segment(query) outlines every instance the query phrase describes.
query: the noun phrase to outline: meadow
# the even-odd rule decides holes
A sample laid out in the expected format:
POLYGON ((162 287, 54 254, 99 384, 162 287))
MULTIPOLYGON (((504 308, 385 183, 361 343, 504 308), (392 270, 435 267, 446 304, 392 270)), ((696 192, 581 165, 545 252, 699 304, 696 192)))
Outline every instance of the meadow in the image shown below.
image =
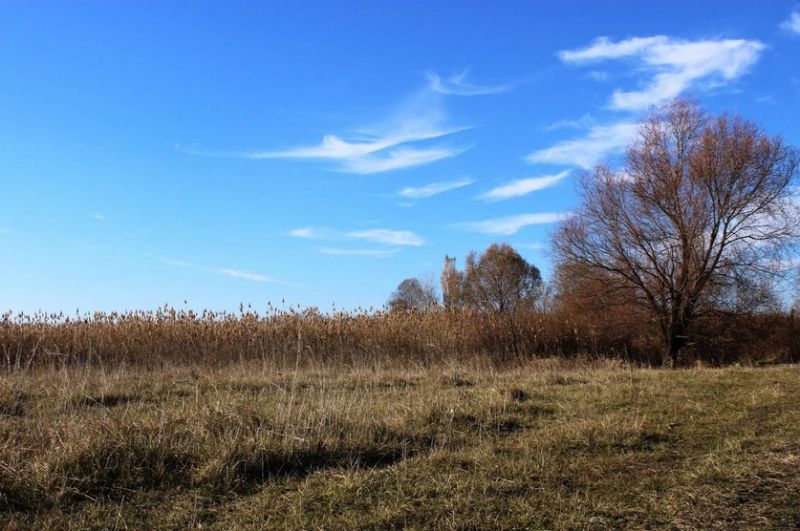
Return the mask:
POLYGON ((543 359, 500 369, 477 358, 473 364, 441 364, 425 367, 313 367, 276 369, 251 361, 216 368, 180 365, 151 368, 71 366, 5 373, 0 391, 0 524, 5 529, 40 528, 58 529, 277 528, 310 529, 576 529, 663 528, 686 529, 791 529, 800 522, 800 369, 794 366, 705 368, 677 370, 638 368, 616 361, 543 359))
POLYGON ((526 314, 515 351, 509 347, 507 322, 497 316, 443 311, 389 313, 369 311, 323 315, 315 311, 274 311, 262 316, 243 308, 238 315, 165 310, 124 314, 5 316, 0 323, 0 529, 164 529, 187 528, 246 529, 445 529, 792 528, 800 522, 800 367, 782 362, 794 356, 790 331, 797 323, 794 315, 767 324, 784 334, 748 341, 745 328, 739 327, 736 363, 694 362, 686 369, 665 369, 647 360, 647 335, 596 327, 555 314, 526 314))

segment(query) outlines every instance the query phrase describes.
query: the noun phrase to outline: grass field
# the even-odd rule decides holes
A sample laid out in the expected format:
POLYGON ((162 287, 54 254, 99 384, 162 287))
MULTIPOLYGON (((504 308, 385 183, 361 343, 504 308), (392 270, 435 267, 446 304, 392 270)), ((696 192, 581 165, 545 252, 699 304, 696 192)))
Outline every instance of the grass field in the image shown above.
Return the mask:
POLYGON ((159 370, 81 368, 10 373, 0 379, 0 528, 104 528, 483 529, 617 529, 621 528, 720 529, 793 529, 800 524, 800 367, 661 370, 628 368, 619 364, 540 360, 520 368, 497 371, 487 367, 418 369, 310 369, 274 371, 252 363, 212 370, 181 368, 159 370))

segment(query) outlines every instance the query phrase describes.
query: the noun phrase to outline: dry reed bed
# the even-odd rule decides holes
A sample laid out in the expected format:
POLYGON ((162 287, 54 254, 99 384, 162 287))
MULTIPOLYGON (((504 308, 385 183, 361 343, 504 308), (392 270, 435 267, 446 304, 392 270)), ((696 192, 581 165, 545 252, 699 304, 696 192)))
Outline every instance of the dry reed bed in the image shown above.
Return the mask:
MULTIPOLYGON (((517 349, 513 348, 508 319, 501 315, 488 315, 465 311, 444 311, 383 313, 370 310, 324 314, 314 311, 270 311, 266 316, 243 310, 239 314, 181 311, 166 307, 158 311, 67 316, 40 314, 31 316, 6 314, 0 321, 0 365, 7 370, 87 364, 109 368, 123 366, 159 367, 174 364, 202 366, 221 366, 235 362, 256 361, 278 370, 298 366, 388 367, 429 366, 444 363, 472 363, 475 358, 487 358, 500 365, 544 357, 617 358, 640 363, 661 363, 660 343, 653 323, 637 318, 635 322, 615 322, 607 316, 574 316, 561 313, 533 313, 516 316, 517 349)), ((780 314, 759 316, 731 316, 706 323, 696 334, 695 352, 687 349, 687 359, 698 357, 714 364, 761 360, 800 361, 800 317, 780 314)))
MULTIPOLYGON (((247 311, 236 314, 205 312, 201 314, 165 308, 157 311, 69 316, 47 314, 7 316, 0 323, 0 355, 5 366, 17 369, 36 365, 89 364, 160 366, 165 363, 192 363, 206 366, 253 360, 285 367, 301 362, 360 366, 393 363, 438 363, 444 360, 466 360, 478 355, 489 355, 499 360, 508 360, 511 350, 509 323, 504 316, 442 311, 385 313, 367 310, 324 315, 314 310, 298 311, 273 311, 263 316, 247 311)), ((582 331, 568 321, 543 314, 519 316, 520 357, 563 355, 598 350, 599 346, 611 353, 614 344, 598 345, 596 334, 582 331)))

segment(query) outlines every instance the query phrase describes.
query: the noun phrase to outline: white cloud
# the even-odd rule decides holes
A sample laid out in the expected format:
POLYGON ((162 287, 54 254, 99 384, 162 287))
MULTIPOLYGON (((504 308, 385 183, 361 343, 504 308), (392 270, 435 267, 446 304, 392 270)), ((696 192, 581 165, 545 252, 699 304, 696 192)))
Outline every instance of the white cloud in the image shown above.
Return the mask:
POLYGON ((526 157, 527 162, 573 165, 585 168, 590 168, 608 154, 623 151, 636 135, 638 123, 624 121, 611 124, 591 127, 585 136, 560 142, 551 147, 535 151, 526 157))
POLYGON ((294 148, 286 151, 258 152, 251 152, 244 155, 248 158, 256 159, 277 158, 305 158, 357 160, 360 158, 383 150, 401 144, 438 138, 462 130, 461 128, 445 129, 426 128, 425 124, 420 124, 420 129, 411 129, 391 135, 374 138, 368 141, 358 142, 348 142, 334 135, 325 135, 320 145, 314 146, 294 148))
POLYGON ((107 220, 106 216, 101 213, 96 213, 91 217, 94 219, 100 221, 105 221, 107 220))
POLYGON ((439 94, 465 96, 471 96, 497 94, 508 91, 511 87, 507 85, 482 86, 471 83, 465 80, 468 71, 465 70, 459 74, 456 74, 444 79, 435 73, 430 71, 426 73, 431 89, 439 94))
POLYGON ((188 263, 183 261, 165 258, 163 259, 159 259, 160 262, 167 265, 184 268, 188 268, 193 267, 188 263))
POLYGON ((303 227, 288 231, 288 235, 296 238, 315 239, 324 239, 333 237, 332 231, 328 228, 303 227))
POLYGON ((410 231, 404 230, 376 229, 370 229, 359 231, 352 231, 345 234, 348 238, 358 239, 391 245, 410 246, 419 246, 424 244, 425 240, 420 236, 410 231))
POLYGON ((486 220, 477 222, 468 222, 456 224, 453 227, 486 234, 498 235, 502 235, 506 236, 516 234, 518 231, 527 226, 541 224, 551 224, 565 219, 569 214, 567 213, 530 213, 486 220))
POLYGON ((783 21, 780 25, 781 29, 791 32, 791 33, 800 34, 800 11, 794 11, 787 20, 783 21))
POLYGON ((587 113, 578 118, 570 120, 571 119, 560 120, 549 125, 544 130, 550 131, 562 129, 583 129, 588 128, 597 124, 594 118, 591 114, 587 113))
POLYGON ((617 58, 633 55, 639 53, 656 44, 662 43, 668 38, 661 36, 641 38, 639 37, 629 39, 615 43, 611 42, 607 37, 600 37, 595 40, 591 46, 577 50, 563 50, 558 52, 558 57, 565 62, 583 62, 617 58))
POLYGON ((464 151, 463 149, 443 148, 399 148, 388 152, 384 155, 356 157, 345 160, 339 170, 346 173, 369 174, 427 164, 440 160, 458 155, 464 151))
POLYGON ((220 268, 213 271, 223 275, 234 278, 247 280, 249 281, 263 283, 268 282, 272 283, 277 282, 275 279, 261 274, 227 268, 220 268))
POLYGON ((159 258, 158 261, 164 264, 179 268, 188 269, 212 273, 238 279, 247 280, 252 282, 265 283, 278 283, 288 285, 290 284, 283 283, 271 277, 258 273, 227 268, 216 268, 194 265, 190 263, 178 260, 166 258, 159 258))
POLYGON ((481 195, 480 198, 488 200, 500 200, 527 195, 532 192, 544 189, 555 185, 563 179, 569 174, 569 169, 554 175, 527 178, 516 180, 504 185, 495 188, 481 195))
POLYGON ((403 197, 415 199, 427 198, 439 194, 467 186, 476 182, 475 179, 467 178, 450 181, 435 182, 419 187, 405 187, 397 193, 403 197))
POLYGON ((307 239, 330 240, 360 240, 395 246, 419 246, 425 243, 425 239, 411 231, 405 230, 398 230, 378 228, 361 230, 355 230, 340 232, 325 227, 319 228, 307 227, 290 230, 287 235, 294 237, 307 239))
POLYGON ((414 143, 430 141, 462 131, 469 128, 451 126, 447 122, 440 95, 426 88, 405 101, 389 118, 371 126, 359 128, 346 139, 334 134, 325 134, 319 144, 279 150, 236 151, 230 152, 178 147, 182 151, 194 155, 236 157, 256 160, 265 159, 294 159, 327 160, 339 163, 334 169, 344 172, 362 174, 371 174, 426 164, 460 154, 465 150, 440 145, 423 147, 409 145, 414 143))
POLYGON ((763 43, 754 40, 734 39, 689 41, 663 36, 642 37, 614 42, 605 37, 598 38, 588 47, 577 50, 567 50, 557 53, 563 62, 577 64, 618 59, 632 59, 636 61, 638 70, 650 75, 650 80, 641 89, 629 91, 617 90, 612 94, 610 106, 618 110, 640 110, 675 98, 689 88, 701 88, 718 86, 735 80, 743 75, 758 59, 765 47, 763 43))
POLYGON ((350 249, 325 247, 326 248, 319 248, 319 252, 323 254, 342 256, 358 256, 381 257, 389 257, 399 252, 400 248, 386 249, 350 249))
POLYGON ((519 248, 534 250, 541 250, 546 249, 547 246, 543 243, 539 242, 533 242, 531 243, 517 243, 513 244, 514 247, 519 248))

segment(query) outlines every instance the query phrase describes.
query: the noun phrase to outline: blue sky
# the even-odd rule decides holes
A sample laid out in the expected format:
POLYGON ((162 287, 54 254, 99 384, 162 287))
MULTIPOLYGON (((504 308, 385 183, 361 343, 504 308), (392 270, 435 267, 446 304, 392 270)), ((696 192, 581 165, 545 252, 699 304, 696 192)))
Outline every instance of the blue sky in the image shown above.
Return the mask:
POLYGON ((692 94, 710 111, 737 111, 800 146, 800 3, 790 1, 636 2, 287 2, 61 2, 4 0, 0 5, 0 308, 25 311, 152 309, 160 305, 234 310, 243 302, 263 310, 267 302, 345 308, 381 305, 398 282, 409 276, 438 275, 444 254, 459 256, 506 240, 547 274, 547 241, 554 222, 576 205, 575 180, 580 171, 599 161, 614 161, 648 107, 680 94, 692 94))

